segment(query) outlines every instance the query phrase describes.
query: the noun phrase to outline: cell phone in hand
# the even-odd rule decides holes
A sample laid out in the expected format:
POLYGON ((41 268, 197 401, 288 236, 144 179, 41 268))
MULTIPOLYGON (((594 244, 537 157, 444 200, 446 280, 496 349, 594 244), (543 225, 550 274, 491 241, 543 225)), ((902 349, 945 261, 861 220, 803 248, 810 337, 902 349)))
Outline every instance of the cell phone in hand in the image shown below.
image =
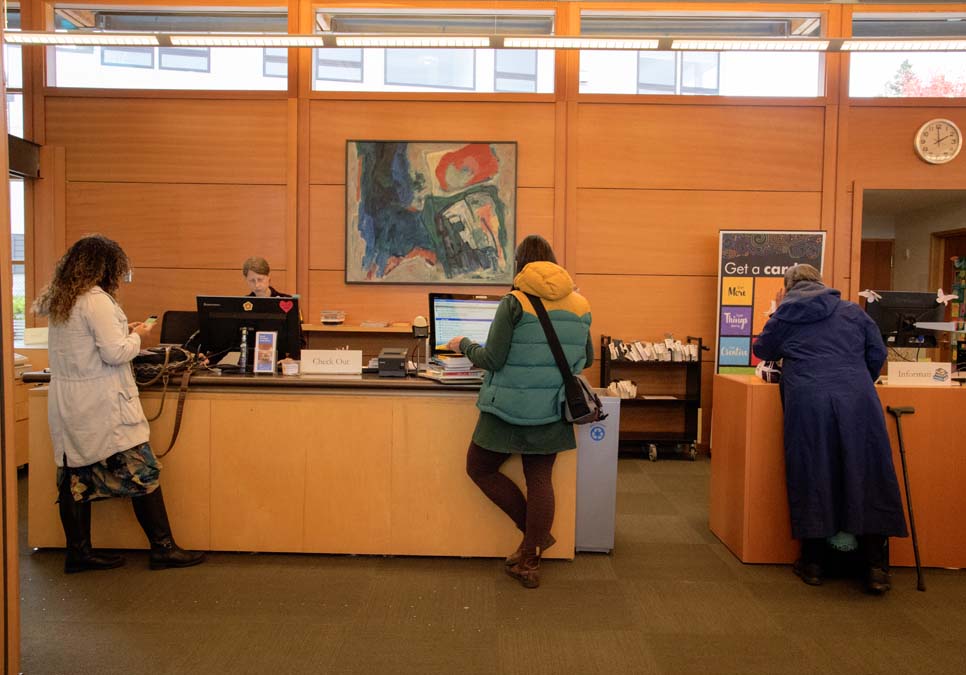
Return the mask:
POLYGON ((144 322, 144 324, 149 325, 153 325, 158 320, 158 316, 156 315, 150 315, 144 322))

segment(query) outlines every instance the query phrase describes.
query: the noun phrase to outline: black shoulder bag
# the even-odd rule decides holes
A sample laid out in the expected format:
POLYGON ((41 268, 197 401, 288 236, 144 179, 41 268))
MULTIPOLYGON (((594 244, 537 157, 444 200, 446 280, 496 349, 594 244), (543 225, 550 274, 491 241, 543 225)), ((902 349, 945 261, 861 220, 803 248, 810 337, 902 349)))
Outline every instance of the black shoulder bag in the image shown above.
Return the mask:
POLYGON ((149 422, 157 420, 163 412, 169 381, 173 375, 180 375, 181 379, 172 438, 166 450, 155 455, 160 458, 169 453, 173 447, 179 435, 185 400, 192 373, 204 362, 190 351, 181 347, 168 346, 148 349, 134 357, 131 364, 136 384, 141 388, 153 385, 160 381, 163 385, 160 405, 157 413, 148 419, 149 422))
POLYGON ((562 417, 565 421, 575 424, 585 424, 605 419, 608 415, 602 411, 602 403, 589 384, 583 377, 572 373, 564 355, 559 339, 541 299, 537 296, 525 293, 536 311, 557 365, 563 378, 565 399, 562 405, 562 417))

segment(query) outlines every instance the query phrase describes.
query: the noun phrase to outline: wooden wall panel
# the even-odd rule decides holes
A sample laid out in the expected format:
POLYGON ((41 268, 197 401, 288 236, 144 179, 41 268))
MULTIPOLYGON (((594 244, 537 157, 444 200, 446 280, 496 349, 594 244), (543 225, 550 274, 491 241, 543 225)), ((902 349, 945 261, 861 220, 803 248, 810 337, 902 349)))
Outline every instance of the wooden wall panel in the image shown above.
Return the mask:
POLYGON ((859 180, 866 188, 927 189, 958 189, 966 185, 966 163, 961 158, 944 165, 931 165, 920 159, 914 149, 914 134, 924 122, 937 117, 950 119, 962 129, 966 129, 966 108, 868 107, 850 108, 847 115, 848 134, 845 141, 844 156, 848 159, 847 176, 850 180, 859 180))
MULTIPOLYGON (((148 268, 138 268, 135 261, 132 284, 122 284, 118 294, 120 303, 130 321, 141 320, 152 314, 160 315, 167 309, 196 310, 196 295, 247 295, 249 290, 241 274, 241 263, 239 259, 237 269, 229 270, 196 269, 190 270, 148 268)), ((284 270, 272 269, 272 286, 283 292, 293 292, 288 285, 289 274, 284 270)))
POLYGON ((718 229, 820 229, 821 193, 791 192, 741 192, 581 189, 577 197, 576 230, 577 243, 576 272, 587 274, 717 275, 718 229))
POLYGON ((243 261, 253 254, 265 257, 274 268, 286 269, 285 226, 285 186, 186 184, 100 183, 79 182, 67 184, 67 242, 72 242, 86 233, 99 232, 119 241, 134 266, 149 267, 220 269, 240 270, 243 261))
POLYGON ((72 181, 109 181, 128 182, 286 184, 287 110, 285 101, 245 100, 108 99, 51 97, 46 99, 46 144, 64 146, 67 150, 67 180, 72 181))
POLYGON ((387 140, 514 141, 518 143, 517 186, 536 187, 552 187, 554 183, 555 108, 553 103, 433 102, 357 100, 353 101, 332 101, 318 100, 311 103, 310 182, 314 184, 345 184, 345 149, 347 140, 387 140))
POLYGON ((343 185, 311 185, 309 192, 309 244, 308 265, 310 270, 345 270, 345 191, 343 185))
POLYGON ((824 126, 824 107, 804 107, 582 104, 578 110, 576 151, 578 155, 576 187, 664 188, 681 189, 821 191, 824 126))
POLYGON ((647 276, 578 274, 576 280, 580 292, 590 301, 593 320, 592 332, 595 345, 599 345, 599 336, 604 334, 623 339, 652 341, 663 338, 667 331, 683 341, 687 335, 702 337, 707 345, 713 342, 715 334, 716 292, 717 278, 710 276, 647 276))
MULTIPOLYGON (((313 185, 310 189, 310 234, 309 267, 313 270, 344 270, 345 252, 345 200, 344 185, 313 185)), ((520 188, 517 194, 517 243, 529 234, 540 234, 553 244, 553 225, 554 191, 550 188, 520 188)))

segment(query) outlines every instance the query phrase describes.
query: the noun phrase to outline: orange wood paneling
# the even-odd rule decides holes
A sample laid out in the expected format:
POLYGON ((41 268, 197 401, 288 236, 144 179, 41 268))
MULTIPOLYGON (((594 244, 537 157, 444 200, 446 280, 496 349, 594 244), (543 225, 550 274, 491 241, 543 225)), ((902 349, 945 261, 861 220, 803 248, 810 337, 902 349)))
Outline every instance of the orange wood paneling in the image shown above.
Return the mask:
POLYGON ((517 141, 518 145, 517 166, 517 184, 521 187, 552 187, 554 183, 555 108, 553 103, 442 102, 384 101, 328 101, 318 100, 311 103, 310 182, 314 184, 345 184, 345 149, 347 140, 517 141))
POLYGON ((99 232, 119 241, 135 267, 222 269, 240 270, 243 261, 254 254, 265 257, 273 267, 286 269, 286 191, 284 186, 139 183, 74 183, 67 184, 67 241, 72 242, 84 234, 99 232))
POLYGON ((580 189, 577 196, 576 233, 576 270, 579 274, 716 275, 718 266, 718 229, 812 230, 820 228, 821 194, 800 192, 734 192, 600 189, 580 189))
POLYGON ((966 183, 966 162, 956 160, 944 165, 932 165, 921 160, 915 152, 913 141, 915 133, 925 121, 938 117, 950 119, 961 128, 966 128, 966 108, 888 107, 859 106, 848 110, 848 137, 843 148, 849 174, 841 178, 861 181, 866 188, 927 189, 959 189, 966 183))
MULTIPOLYGON (((196 295, 247 295, 249 290, 241 274, 241 263, 239 259, 237 269, 228 270, 196 269, 185 270, 177 269, 138 268, 135 260, 132 284, 122 284, 118 294, 120 303, 130 321, 141 320, 152 314, 160 315, 167 309, 196 310, 196 295)), ((272 269, 272 286, 283 292, 289 292, 288 280, 289 274, 283 269, 272 269)))
MULTIPOLYGON (((344 270, 345 252, 345 202, 343 186, 313 185, 310 189, 310 202, 309 267, 313 270, 344 270)), ((554 243, 554 191, 549 188, 520 188, 517 194, 517 241, 531 234, 543 235, 549 242, 554 243)))
POLYGON ((715 335, 716 291, 717 278, 713 276, 663 276, 601 275, 579 274, 576 279, 580 291, 591 303, 595 345, 599 344, 599 335, 605 334, 624 339, 654 340, 663 339, 665 332, 672 332, 675 338, 683 340, 687 335, 702 337, 707 345, 713 343, 715 335))
POLYGON ((577 174, 575 178, 577 187, 819 191, 822 186, 824 107, 644 105, 617 105, 585 104, 578 107, 577 174))
POLYGON ((285 184, 287 175, 286 152, 286 101, 264 101, 65 98, 47 97, 46 102, 46 139, 48 144, 67 147, 67 179, 71 181, 238 183, 285 184))

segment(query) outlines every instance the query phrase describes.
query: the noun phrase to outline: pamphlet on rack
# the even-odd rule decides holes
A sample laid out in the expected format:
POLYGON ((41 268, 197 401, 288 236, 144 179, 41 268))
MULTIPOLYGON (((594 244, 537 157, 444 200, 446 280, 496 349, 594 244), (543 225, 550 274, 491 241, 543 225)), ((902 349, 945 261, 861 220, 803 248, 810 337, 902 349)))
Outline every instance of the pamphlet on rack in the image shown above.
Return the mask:
POLYGON ((255 373, 274 374, 276 369, 277 337, 277 332, 271 331, 256 331, 253 371, 255 373))

